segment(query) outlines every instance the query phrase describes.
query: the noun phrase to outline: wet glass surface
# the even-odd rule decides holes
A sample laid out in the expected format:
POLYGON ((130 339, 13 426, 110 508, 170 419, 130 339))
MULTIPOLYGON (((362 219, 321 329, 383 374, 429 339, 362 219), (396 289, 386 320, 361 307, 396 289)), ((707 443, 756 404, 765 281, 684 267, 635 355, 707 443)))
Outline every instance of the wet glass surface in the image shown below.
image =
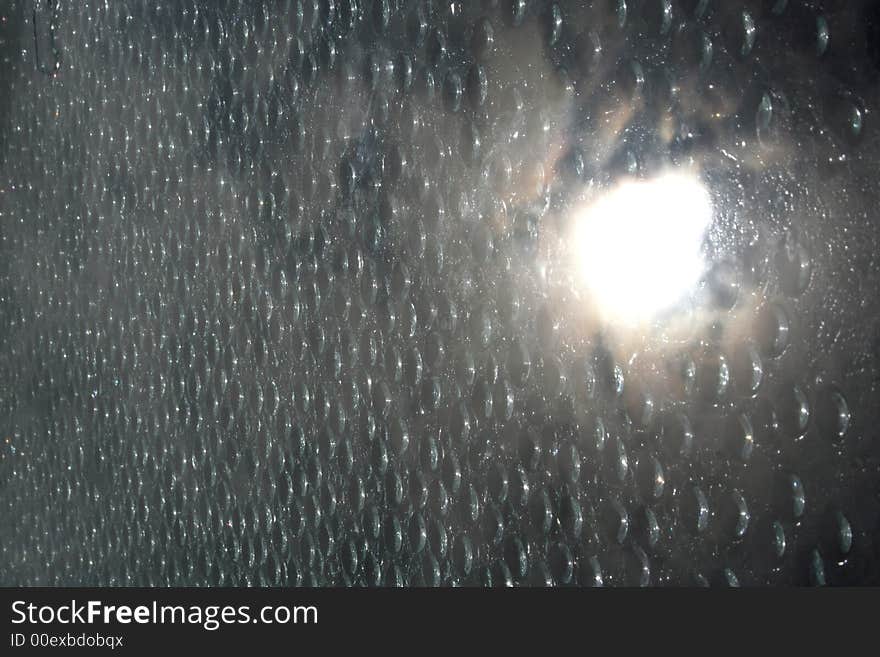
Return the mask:
POLYGON ((591 2, 524 0, 21 1, 0 5, 0 583, 7 585, 681 585, 880 584, 880 347, 877 106, 880 99, 880 8, 863 0, 595 0, 591 2))

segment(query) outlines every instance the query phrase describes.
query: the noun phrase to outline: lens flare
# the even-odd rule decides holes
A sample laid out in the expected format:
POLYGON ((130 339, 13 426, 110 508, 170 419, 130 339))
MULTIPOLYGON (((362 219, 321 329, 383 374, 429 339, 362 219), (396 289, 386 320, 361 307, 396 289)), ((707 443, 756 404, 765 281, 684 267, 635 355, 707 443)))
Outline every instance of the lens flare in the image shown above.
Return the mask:
POLYGON ((599 314, 607 322, 634 325, 650 321, 673 309, 691 293, 704 271, 703 241, 713 215, 712 201, 704 185, 694 176, 671 172, 650 180, 625 182, 605 193, 579 212, 575 220, 573 245, 577 266, 599 314))

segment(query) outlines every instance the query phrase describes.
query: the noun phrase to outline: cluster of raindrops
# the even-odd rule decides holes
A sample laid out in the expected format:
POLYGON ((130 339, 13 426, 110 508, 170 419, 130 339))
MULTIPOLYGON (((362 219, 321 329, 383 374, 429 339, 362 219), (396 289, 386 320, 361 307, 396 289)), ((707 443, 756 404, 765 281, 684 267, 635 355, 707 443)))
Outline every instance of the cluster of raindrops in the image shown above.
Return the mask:
POLYGON ((0 16, 0 583, 27 585, 361 586, 880 583, 880 327, 876 178, 880 20, 868 3, 827 0, 594 0, 590 2, 530 0, 91 0, 75 3, 10 1, 0 16), (687 315, 687 330, 635 340, 593 322, 564 256, 566 227, 584 194, 671 169, 694 171, 712 193, 714 216, 706 241, 707 269, 687 315))

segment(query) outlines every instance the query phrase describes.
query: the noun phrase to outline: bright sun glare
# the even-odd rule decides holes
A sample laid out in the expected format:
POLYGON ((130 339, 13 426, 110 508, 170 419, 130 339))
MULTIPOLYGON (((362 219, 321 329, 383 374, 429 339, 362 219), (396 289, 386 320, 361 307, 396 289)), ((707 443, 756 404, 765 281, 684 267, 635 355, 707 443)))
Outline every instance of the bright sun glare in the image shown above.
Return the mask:
POLYGON ((598 310, 606 321, 632 325, 652 320, 684 299, 699 281, 704 267, 702 243, 712 217, 712 202, 707 190, 696 177, 672 173, 645 181, 626 182, 603 194, 582 210, 576 220, 574 246, 583 281, 591 294, 598 310))

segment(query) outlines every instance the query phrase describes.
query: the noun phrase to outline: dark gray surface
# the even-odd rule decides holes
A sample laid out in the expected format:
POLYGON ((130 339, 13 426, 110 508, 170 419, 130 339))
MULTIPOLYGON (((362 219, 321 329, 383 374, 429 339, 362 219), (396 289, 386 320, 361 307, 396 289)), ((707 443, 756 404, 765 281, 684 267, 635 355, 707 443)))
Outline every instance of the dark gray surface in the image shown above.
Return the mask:
POLYGON ((647 0, 458 2, 390 0, 219 2, 12 2, 0 6, 0 579, 4 585, 727 584, 880 584, 878 209, 880 20, 875 2, 744 2, 647 0), (668 239, 686 220, 688 198, 642 193, 674 170, 710 195, 712 215, 701 248, 706 270, 680 300, 633 329, 607 307, 654 283, 681 263, 668 239), (572 229, 625 180, 638 217, 601 217, 602 221, 668 222, 653 245, 639 232, 586 251, 603 266, 585 282, 572 229))

